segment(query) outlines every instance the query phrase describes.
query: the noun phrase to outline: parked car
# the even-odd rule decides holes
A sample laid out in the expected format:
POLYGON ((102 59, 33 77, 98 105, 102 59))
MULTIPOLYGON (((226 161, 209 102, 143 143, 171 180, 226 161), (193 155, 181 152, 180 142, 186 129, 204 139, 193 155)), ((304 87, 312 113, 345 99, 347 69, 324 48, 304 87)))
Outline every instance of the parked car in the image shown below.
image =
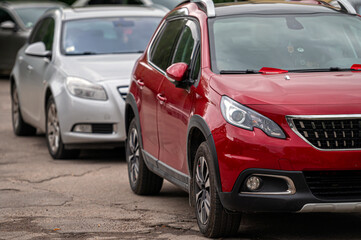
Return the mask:
POLYGON ((66 4, 54 2, 39 2, 19 1, 14 2, 0 2, 0 74, 9 74, 15 62, 17 52, 25 43, 30 33, 31 29, 44 12, 52 8, 56 8, 65 7, 66 4))
POLYGON ((182 5, 171 12, 164 18, 145 52, 137 61, 126 101, 125 124, 128 135, 126 151, 130 186, 135 193, 140 195, 157 194, 161 189, 164 178, 190 193, 190 204, 195 207, 195 213, 200 231, 207 237, 220 237, 237 233, 242 212, 355 212, 361 209, 361 110, 361 20, 359 16, 339 11, 327 5, 303 4, 282 2, 276 3, 245 3, 213 5, 212 1, 202 0, 182 5))
POLYGON ((109 8, 95 8, 56 10, 47 12, 36 25, 27 43, 18 53, 17 60, 11 75, 12 115, 14 133, 19 136, 35 134, 36 128, 46 133, 47 143, 50 155, 55 159, 75 157, 81 148, 119 146, 125 139, 123 110, 125 105, 124 99, 128 91, 131 70, 136 60, 144 50, 150 38, 165 12, 147 7, 113 7, 109 8))
POLYGON ((183 0, 77 0, 71 5, 74 7, 81 7, 95 5, 104 5, 113 4, 132 5, 140 5, 156 7, 166 10, 171 10, 183 2, 183 0))

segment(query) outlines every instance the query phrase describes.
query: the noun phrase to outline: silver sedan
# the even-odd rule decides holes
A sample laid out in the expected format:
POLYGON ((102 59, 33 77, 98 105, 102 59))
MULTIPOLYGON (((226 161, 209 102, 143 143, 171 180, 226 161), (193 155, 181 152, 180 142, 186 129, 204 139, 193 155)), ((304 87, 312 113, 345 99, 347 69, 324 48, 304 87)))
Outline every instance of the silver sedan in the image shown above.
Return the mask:
POLYGON ((13 127, 14 133, 19 136, 36 134, 36 129, 41 132, 45 132, 50 155, 55 159, 76 157, 80 149, 91 147, 108 147, 119 146, 126 138, 124 127, 124 99, 127 93, 132 69, 135 61, 144 50, 151 36, 158 25, 165 12, 147 7, 123 7, 101 8, 94 8, 55 10, 47 12, 35 26, 27 44, 19 51, 15 65, 11 74, 12 111, 13 127))

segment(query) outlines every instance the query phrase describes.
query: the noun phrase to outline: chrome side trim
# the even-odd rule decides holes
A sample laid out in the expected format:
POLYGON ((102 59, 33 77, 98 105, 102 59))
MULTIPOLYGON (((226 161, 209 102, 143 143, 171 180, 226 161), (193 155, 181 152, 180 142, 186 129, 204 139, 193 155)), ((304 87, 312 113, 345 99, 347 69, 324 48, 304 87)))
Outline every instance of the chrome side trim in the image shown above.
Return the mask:
POLYGON ((361 202, 351 202, 349 203, 319 203, 305 204, 302 209, 298 212, 302 213, 319 212, 361 212, 361 202))
POLYGON ((260 195, 292 195, 296 193, 296 188, 293 182, 290 177, 277 175, 263 174, 252 174, 249 176, 261 176, 277 178, 282 179, 286 181, 288 186, 288 190, 284 192, 241 192, 241 194, 245 194, 260 195))
POLYGON ((286 120, 292 131, 307 143, 314 148, 320 151, 326 151, 324 152, 331 151, 350 151, 361 150, 360 148, 350 149, 322 149, 315 146, 304 137, 297 129, 294 124, 293 119, 310 120, 334 120, 334 119, 338 120, 357 119, 361 119, 361 114, 342 114, 338 115, 288 115, 286 116, 286 120))
POLYGON ((206 6, 207 10, 207 15, 209 18, 214 17, 216 16, 214 3, 213 2, 212 0, 193 0, 191 1, 195 3, 197 2, 202 3, 206 6))

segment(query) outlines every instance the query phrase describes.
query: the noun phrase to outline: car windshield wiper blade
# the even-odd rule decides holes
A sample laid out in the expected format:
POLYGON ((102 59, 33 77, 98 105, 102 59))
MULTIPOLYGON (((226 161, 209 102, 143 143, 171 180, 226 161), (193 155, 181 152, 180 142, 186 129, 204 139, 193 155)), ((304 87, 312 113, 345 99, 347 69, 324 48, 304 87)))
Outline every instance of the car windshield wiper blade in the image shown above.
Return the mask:
POLYGON ((222 70, 221 69, 220 74, 254 74, 259 73, 258 71, 250 69, 246 69, 248 70, 222 70))
POLYGON ((303 72, 324 72, 341 71, 349 71, 352 69, 348 68, 332 67, 328 68, 312 69, 301 69, 293 70, 289 70, 289 72, 296 72, 294 73, 303 72))
POLYGON ((113 52, 110 54, 129 54, 140 53, 144 53, 144 50, 137 50, 135 51, 131 51, 117 52, 113 52))
POLYGON ((67 53, 66 55, 70 56, 74 56, 87 55, 97 55, 102 53, 99 53, 87 51, 88 52, 74 53, 67 53))

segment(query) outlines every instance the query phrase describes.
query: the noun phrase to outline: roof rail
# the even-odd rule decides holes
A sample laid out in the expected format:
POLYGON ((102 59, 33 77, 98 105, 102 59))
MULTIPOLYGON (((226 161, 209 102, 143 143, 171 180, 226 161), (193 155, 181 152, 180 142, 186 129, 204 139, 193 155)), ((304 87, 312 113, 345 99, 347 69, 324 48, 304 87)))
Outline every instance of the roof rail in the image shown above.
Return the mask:
POLYGON ((207 13, 207 16, 210 17, 214 17, 216 16, 215 12, 215 8, 214 4, 212 0, 191 0, 191 2, 197 3, 201 3, 205 5, 207 10, 206 9, 207 13))

